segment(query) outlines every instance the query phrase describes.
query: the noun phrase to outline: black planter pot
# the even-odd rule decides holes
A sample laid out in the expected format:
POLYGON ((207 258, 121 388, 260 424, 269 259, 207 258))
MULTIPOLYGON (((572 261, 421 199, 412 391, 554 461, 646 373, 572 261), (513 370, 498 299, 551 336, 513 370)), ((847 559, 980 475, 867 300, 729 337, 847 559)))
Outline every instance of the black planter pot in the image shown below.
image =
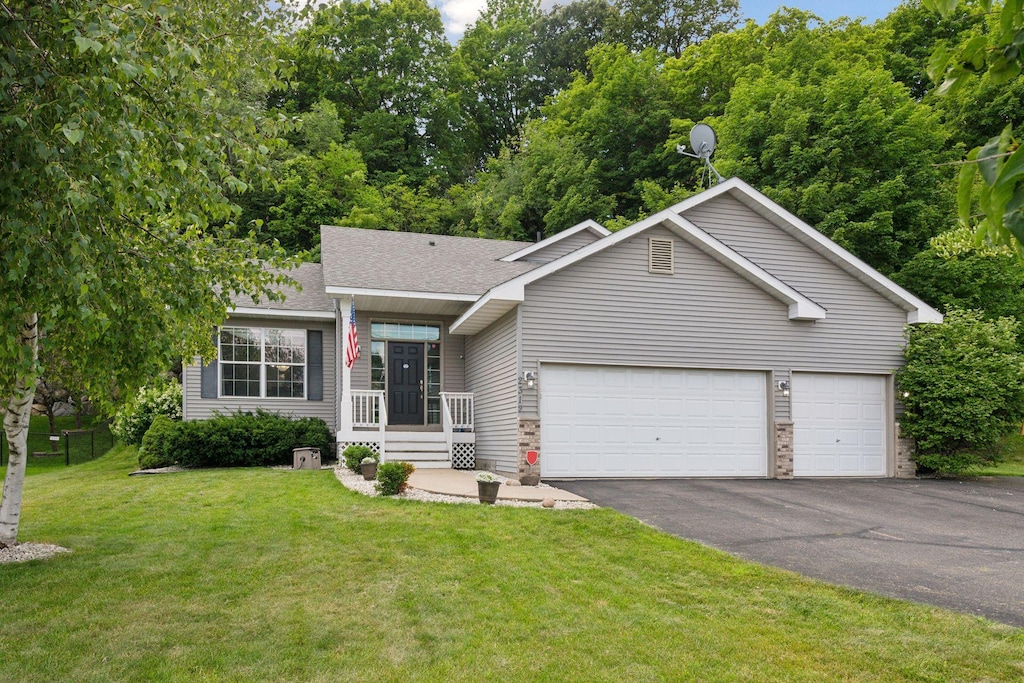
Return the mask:
POLYGON ((501 483, 497 481, 491 482, 478 482, 478 495, 480 503, 485 504, 494 504, 497 499, 498 491, 501 483))
POLYGON ((371 463, 361 463, 360 466, 361 472, 365 480, 374 480, 376 475, 378 464, 375 462, 371 463))

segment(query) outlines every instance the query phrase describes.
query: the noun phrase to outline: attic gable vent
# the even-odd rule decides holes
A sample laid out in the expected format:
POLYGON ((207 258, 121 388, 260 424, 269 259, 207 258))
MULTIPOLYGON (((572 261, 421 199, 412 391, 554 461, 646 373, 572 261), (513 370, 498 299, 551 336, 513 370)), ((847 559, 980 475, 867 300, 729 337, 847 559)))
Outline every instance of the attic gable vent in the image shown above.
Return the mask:
POLYGON ((653 274, 674 274, 674 241, 670 239, 649 238, 649 272, 653 274))

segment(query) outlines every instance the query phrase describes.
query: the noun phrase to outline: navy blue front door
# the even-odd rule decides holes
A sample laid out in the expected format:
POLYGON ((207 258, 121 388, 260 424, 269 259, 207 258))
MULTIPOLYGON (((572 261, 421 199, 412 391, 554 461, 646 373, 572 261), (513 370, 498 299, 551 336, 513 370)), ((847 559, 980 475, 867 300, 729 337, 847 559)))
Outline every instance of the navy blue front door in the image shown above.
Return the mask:
POLYGON ((388 424, 419 425, 424 424, 424 343, 388 342, 388 424))

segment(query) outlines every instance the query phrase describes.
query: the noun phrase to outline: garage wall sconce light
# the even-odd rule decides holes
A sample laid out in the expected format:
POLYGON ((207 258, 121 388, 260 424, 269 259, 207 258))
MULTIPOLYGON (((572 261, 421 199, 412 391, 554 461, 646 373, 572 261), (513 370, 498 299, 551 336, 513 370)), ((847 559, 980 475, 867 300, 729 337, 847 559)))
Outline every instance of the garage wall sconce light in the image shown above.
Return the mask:
POLYGON ((521 378, 521 382, 526 385, 527 388, 532 388, 536 385, 537 377, 537 373, 533 371, 524 371, 521 378))
POLYGON ((776 386, 776 389, 781 392, 784 397, 790 397, 790 382, 786 380, 779 380, 775 382, 776 386))

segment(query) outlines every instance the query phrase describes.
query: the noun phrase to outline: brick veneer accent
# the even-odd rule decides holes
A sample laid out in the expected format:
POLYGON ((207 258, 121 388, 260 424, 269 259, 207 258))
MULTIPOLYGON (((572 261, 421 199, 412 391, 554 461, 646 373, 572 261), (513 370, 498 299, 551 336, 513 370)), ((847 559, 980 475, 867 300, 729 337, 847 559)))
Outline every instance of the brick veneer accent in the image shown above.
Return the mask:
POLYGON ((895 478, 912 478, 916 477, 916 465, 912 458, 916 447, 915 440, 909 437, 904 437, 901 432, 901 427, 898 421, 895 424, 896 440, 895 478))
POLYGON ((544 456, 540 451, 540 419, 519 418, 518 425, 518 472, 520 476, 531 473, 540 474, 540 458, 544 456), (526 453, 529 449, 538 451, 538 462, 532 467, 526 463, 526 453))
POLYGON ((793 422, 775 422, 775 477, 779 479, 793 479, 793 422))

